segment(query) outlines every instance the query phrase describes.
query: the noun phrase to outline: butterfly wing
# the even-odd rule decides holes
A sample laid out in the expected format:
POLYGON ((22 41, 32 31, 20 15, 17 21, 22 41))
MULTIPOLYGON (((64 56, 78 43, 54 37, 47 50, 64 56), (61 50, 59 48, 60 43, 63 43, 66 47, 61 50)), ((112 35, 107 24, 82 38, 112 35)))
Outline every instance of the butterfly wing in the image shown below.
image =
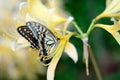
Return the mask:
POLYGON ((50 32, 52 31, 47 30, 49 31, 47 31, 43 34, 47 35, 45 37, 45 42, 44 42, 46 46, 47 52, 50 53, 52 52, 57 45, 58 43, 58 39, 53 35, 54 34, 50 32))
POLYGON ((42 35, 41 34, 46 30, 44 25, 43 25, 39 23, 35 22, 31 21, 33 22, 26 22, 27 27, 31 30, 37 40, 38 39, 41 37, 38 37, 42 35))
POLYGON ((17 28, 18 33, 24 37, 24 38, 28 40, 28 42, 30 42, 32 48, 34 48, 39 49, 39 45, 38 41, 34 36, 34 35, 30 29, 26 26, 21 26, 17 28))
POLYGON ((43 55, 47 55, 51 53, 54 49, 56 46, 58 42, 58 40, 57 39, 51 31, 43 25, 39 23, 35 22, 27 22, 26 24, 29 29, 31 30, 34 35, 36 39, 38 39, 41 52, 40 51, 40 55, 43 54, 43 55))

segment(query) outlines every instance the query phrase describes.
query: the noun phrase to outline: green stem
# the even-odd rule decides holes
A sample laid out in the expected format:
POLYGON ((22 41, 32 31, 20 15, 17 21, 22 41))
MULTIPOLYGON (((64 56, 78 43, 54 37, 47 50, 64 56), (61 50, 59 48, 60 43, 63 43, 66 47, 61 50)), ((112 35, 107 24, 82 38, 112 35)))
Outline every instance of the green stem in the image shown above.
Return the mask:
POLYGON ((72 21, 74 22, 72 22, 74 26, 81 35, 81 38, 83 38, 89 35, 90 33, 94 28, 94 24, 95 24, 97 20, 95 19, 94 18, 90 25, 86 33, 83 33, 79 26, 75 23, 77 22, 72 21))
POLYGON ((88 36, 93 29, 94 27, 95 22, 96 24, 96 19, 93 19, 93 20, 88 29, 86 33, 86 36, 88 36))
POLYGON ((84 34, 80 28, 77 24, 77 23, 73 21, 74 22, 72 22, 74 26, 78 31, 82 36, 84 34))
MULTIPOLYGON (((75 36, 73 37, 82 38, 82 36, 75 32, 75 36)), ((70 31, 66 31, 67 34, 72 33, 70 31)))

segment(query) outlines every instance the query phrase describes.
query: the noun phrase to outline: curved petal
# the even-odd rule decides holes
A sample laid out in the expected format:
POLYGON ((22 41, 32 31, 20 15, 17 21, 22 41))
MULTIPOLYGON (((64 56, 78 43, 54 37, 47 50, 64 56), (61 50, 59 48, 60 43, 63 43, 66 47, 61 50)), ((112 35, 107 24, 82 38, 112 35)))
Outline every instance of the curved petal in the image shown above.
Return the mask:
POLYGON ((48 68, 47 73, 47 80, 54 80, 55 70, 58 62, 62 54, 63 48, 64 50, 64 45, 66 41, 67 40, 62 40, 57 49, 56 50, 55 54, 56 52, 56 54, 53 58, 48 68))
POLYGON ((102 13, 96 17, 97 20, 104 17, 119 17, 120 15, 120 0, 107 0, 106 4, 106 8, 103 13, 102 13))
POLYGON ((104 29, 110 33, 115 39, 119 44, 120 46, 120 38, 119 29, 120 31, 119 23, 115 23, 114 25, 108 25, 100 24, 96 24, 96 27, 99 27, 104 29))
POLYGON ((37 18, 44 19, 45 21, 47 10, 48 10, 47 7, 44 6, 40 1, 41 0, 28 0, 28 10, 31 16, 35 17, 33 18, 37 18))
POLYGON ((45 22, 49 21, 46 19, 49 17, 50 17, 52 21, 54 25, 60 25, 58 24, 62 23, 66 21, 66 19, 56 14, 53 14, 52 17, 52 19, 50 14, 49 16, 49 9, 45 6, 38 0, 28 0, 28 9, 29 13, 32 18, 35 18, 41 21, 41 20, 45 22))
POLYGON ((68 42, 67 43, 65 49, 65 51, 70 58, 76 63, 78 60, 78 55, 76 49, 72 43, 68 42))

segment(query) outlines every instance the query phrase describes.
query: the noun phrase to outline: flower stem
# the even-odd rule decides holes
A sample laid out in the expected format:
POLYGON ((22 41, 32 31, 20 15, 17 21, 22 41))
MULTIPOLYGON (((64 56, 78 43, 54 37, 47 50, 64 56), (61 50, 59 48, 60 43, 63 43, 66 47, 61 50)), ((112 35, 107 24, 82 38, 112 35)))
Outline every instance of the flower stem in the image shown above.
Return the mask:
POLYGON ((72 22, 74 26, 78 31, 82 36, 84 34, 80 28, 77 24, 77 23, 73 21, 74 22, 72 22))
POLYGON ((92 51, 89 45, 88 48, 88 49, 91 60, 95 70, 96 74, 98 78, 98 80, 102 80, 102 77, 97 64, 92 51))
POLYGON ((93 19, 93 20, 90 25, 86 33, 86 36, 88 36, 93 29, 94 27, 95 22, 96 24, 96 19, 93 19))

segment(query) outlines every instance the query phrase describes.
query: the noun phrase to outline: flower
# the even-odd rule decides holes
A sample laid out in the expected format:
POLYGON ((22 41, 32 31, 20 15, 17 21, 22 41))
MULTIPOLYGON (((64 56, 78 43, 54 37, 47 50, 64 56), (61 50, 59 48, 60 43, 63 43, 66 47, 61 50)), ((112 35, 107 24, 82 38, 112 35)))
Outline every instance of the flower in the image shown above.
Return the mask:
POLYGON ((99 15, 96 17, 96 21, 97 20, 104 17, 119 17, 120 15, 120 0, 107 0, 106 3, 106 7, 104 11, 99 15))
POLYGON ((95 24, 95 27, 99 27, 104 29, 110 33, 116 40, 120 45, 120 37, 119 33, 120 27, 120 0, 107 0, 106 3, 106 9, 99 15, 95 18, 96 21, 104 17, 108 17, 112 19, 111 20, 115 23, 113 25, 99 24, 95 24))
MULTIPOLYGON (((65 47, 65 52, 67 53, 70 58, 72 58, 75 63, 77 62, 78 58, 77 52, 75 48, 72 43, 69 42, 70 37, 74 35, 75 34, 71 32, 71 33, 66 34, 66 32, 68 25, 73 19, 72 17, 67 18, 62 16, 63 15, 58 14, 59 10, 58 11, 56 7, 55 4, 56 6, 56 1, 54 0, 51 1, 53 2, 48 1, 48 5, 50 6, 46 6, 39 0, 28 0, 27 4, 26 2, 25 2, 20 5, 20 18, 21 18, 19 22, 16 18, 16 24, 18 27, 24 25, 28 21, 33 21, 38 22, 45 25, 55 36, 55 37, 59 39, 59 42, 57 46, 51 54, 45 57, 43 57, 43 60, 46 60, 52 57, 52 59, 48 65, 47 74, 47 80, 54 80, 55 69, 60 58, 65 47), (64 28, 63 26, 64 23, 64 28)), ((17 45, 19 40, 19 43, 25 43, 25 41, 22 41, 20 37, 16 43, 17 45), (21 41, 23 42, 20 42, 21 41)))
MULTIPOLYGON (((19 35, 16 30, 15 22, 13 18, 14 17, 17 10, 16 11, 16 6, 19 6, 16 4, 19 4, 19 1, 15 0, 7 0, 4 2, 5 1, 0 1, 0 3, 2 3, 1 7, 0 8, 1 13, 0 16, 0 23, 1 21, 0 25, 1 29, 0 27, 0 79, 5 80, 17 80, 22 79, 29 80, 33 79, 31 80, 37 80, 38 78, 39 77, 35 74, 42 75, 46 74, 45 73, 45 69, 46 71, 45 67, 44 67, 40 64, 39 63, 36 58, 38 58, 38 55, 33 53, 37 51, 31 50, 31 49, 27 47, 25 48, 21 48, 17 47, 15 48, 16 43, 15 43, 17 39, 18 41, 19 35), (17 2, 17 3, 14 2, 18 1, 17 2)), ((24 41, 25 43, 25 40, 24 41)))
MULTIPOLYGON (((24 21, 26 19, 26 15, 28 14, 33 18, 43 22, 47 22, 47 26, 49 23, 49 18, 50 20, 51 21, 54 26, 55 24, 55 26, 60 24, 66 21, 66 18, 63 17, 59 15, 60 13, 55 12, 56 10, 55 9, 57 8, 54 8, 55 6, 51 8, 50 6, 50 8, 46 6, 43 4, 42 3, 40 0, 28 0, 27 4, 26 2, 21 3, 20 8, 20 16, 24 21)), ((56 1, 52 0, 53 3, 52 4, 54 3, 55 4, 54 2, 56 1)), ((51 5, 50 3, 49 5, 51 5)))
POLYGON ((114 19, 114 24, 112 25, 99 24, 96 24, 95 27, 99 27, 104 29, 110 33, 115 39, 118 43, 120 46, 120 32, 119 34, 120 26, 120 21, 115 21, 114 19))

